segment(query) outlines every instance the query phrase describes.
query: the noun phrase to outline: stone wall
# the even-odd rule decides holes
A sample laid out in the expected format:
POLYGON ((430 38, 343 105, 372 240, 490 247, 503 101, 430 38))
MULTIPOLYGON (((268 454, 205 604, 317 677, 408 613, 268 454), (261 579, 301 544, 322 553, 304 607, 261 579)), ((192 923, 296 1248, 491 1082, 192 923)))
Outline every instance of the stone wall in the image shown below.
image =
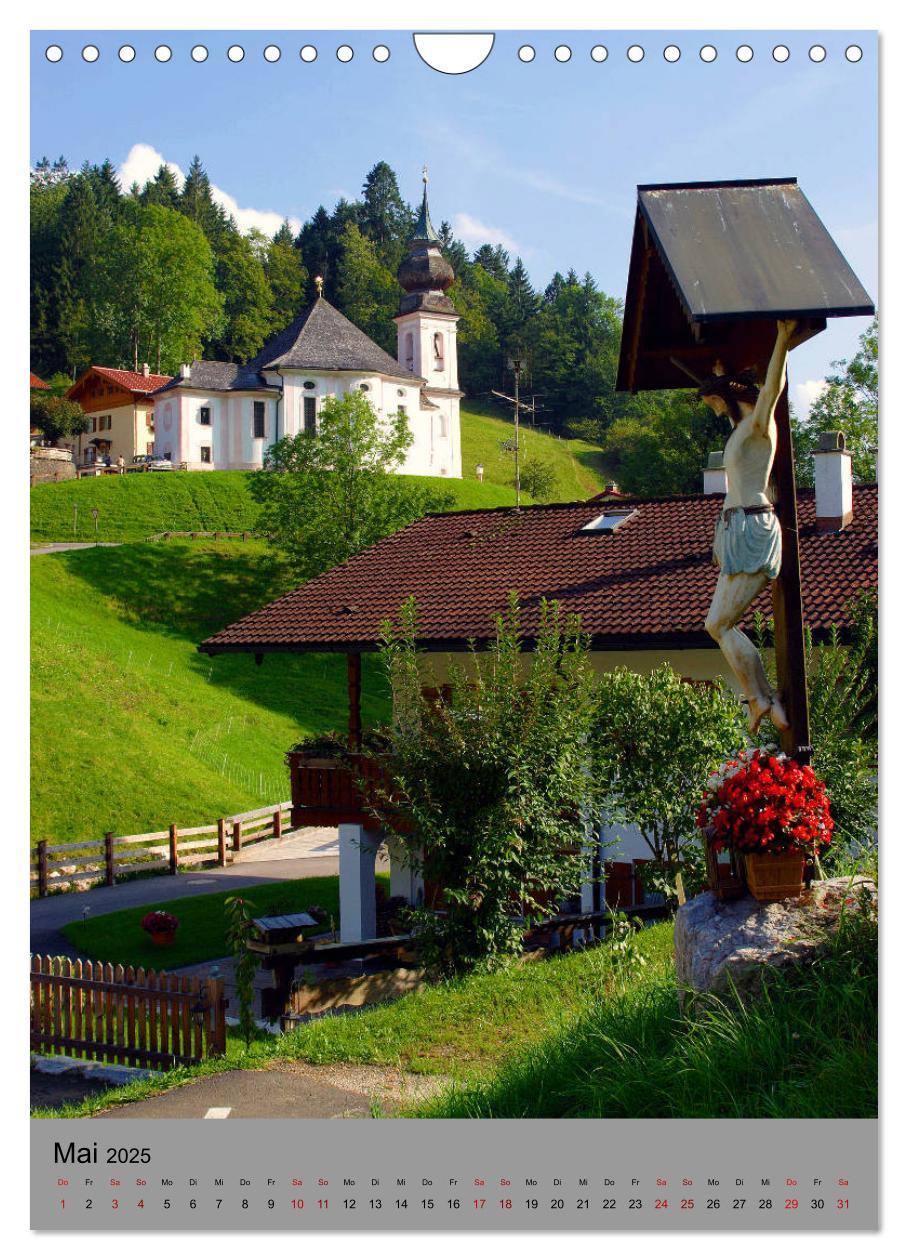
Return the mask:
POLYGON ((71 451, 65 449, 46 447, 30 447, 30 485, 74 479, 77 475, 71 451))

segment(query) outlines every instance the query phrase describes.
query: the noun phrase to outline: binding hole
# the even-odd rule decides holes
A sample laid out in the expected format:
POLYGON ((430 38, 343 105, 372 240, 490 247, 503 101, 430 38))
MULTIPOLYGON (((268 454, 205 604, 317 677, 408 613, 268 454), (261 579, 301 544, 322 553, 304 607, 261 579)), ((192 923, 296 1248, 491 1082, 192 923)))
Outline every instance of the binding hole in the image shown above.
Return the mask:
POLYGON ((679 61, 681 57, 681 51, 679 47, 675 45, 668 45, 663 51, 663 55, 665 60, 670 63, 675 63, 679 61))
POLYGON ((525 63, 529 63, 533 61, 536 55, 535 48, 530 45, 522 45, 518 50, 518 58, 525 63))
POLYGON ((203 45, 197 45, 192 48, 190 53, 192 60, 197 63, 201 63, 207 60, 209 53, 207 47, 203 45))
POLYGON ((645 58, 645 50, 639 45, 631 45, 627 50, 627 56, 630 61, 634 63, 639 63, 645 58))
POLYGON ((58 45, 49 45, 45 50, 45 56, 48 61, 52 63, 57 63, 62 60, 64 54, 62 48, 58 45))

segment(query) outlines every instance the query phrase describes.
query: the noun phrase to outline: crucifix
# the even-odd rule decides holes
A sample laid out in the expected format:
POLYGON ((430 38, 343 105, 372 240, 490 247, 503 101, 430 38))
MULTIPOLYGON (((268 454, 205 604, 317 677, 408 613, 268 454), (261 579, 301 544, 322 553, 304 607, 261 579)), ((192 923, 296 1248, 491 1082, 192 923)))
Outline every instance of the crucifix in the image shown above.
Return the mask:
POLYGON ((825 328, 827 317, 873 314, 874 305, 793 178, 639 187, 617 386, 618 390, 689 388, 693 380, 706 404, 729 419, 732 429, 726 448, 728 490, 713 536, 713 555, 720 571, 704 627, 720 648, 740 686, 754 734, 765 717, 773 723, 784 752, 806 763, 811 755, 798 536, 797 504, 787 387, 788 351, 825 328), (777 686, 770 689, 758 652, 741 627, 759 593, 772 582, 777 686))

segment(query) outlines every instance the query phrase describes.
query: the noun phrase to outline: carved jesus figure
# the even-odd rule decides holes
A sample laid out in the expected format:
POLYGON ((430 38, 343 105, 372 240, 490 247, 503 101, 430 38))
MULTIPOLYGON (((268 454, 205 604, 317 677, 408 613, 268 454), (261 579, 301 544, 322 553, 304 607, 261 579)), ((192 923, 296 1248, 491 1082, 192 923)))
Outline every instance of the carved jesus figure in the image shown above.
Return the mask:
POLYGON ((728 490, 715 532, 713 558, 721 571, 704 627, 720 648, 742 690, 749 710, 748 727, 753 734, 767 713, 777 729, 784 730, 790 725, 778 692, 771 690, 759 652, 737 625, 765 586, 780 573, 782 543, 780 526, 767 491, 777 443, 775 408, 785 384, 787 353, 798 322, 794 320, 780 320, 777 338, 761 387, 749 373, 712 376, 701 384, 699 394, 716 415, 727 416, 733 428, 724 452, 728 490))

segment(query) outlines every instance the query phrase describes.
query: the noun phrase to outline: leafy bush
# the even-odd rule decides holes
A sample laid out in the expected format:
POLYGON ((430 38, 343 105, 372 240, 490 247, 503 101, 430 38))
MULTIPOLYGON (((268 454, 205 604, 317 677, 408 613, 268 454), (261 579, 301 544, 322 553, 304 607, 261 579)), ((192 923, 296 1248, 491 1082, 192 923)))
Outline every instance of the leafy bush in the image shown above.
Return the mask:
POLYGON ((721 762, 744 745, 745 735, 740 705, 723 682, 692 684, 679 677, 667 664, 647 675, 620 668, 605 675, 601 681, 596 729, 597 759, 608 821, 614 825, 629 824, 638 826, 658 866, 649 873, 659 891, 682 902, 705 885, 705 860, 696 817, 706 780, 721 762))
MULTIPOLYGON (((827 863, 834 870, 849 870, 854 857, 861 855, 872 863, 875 858, 878 799, 877 766, 877 607, 874 599, 867 595, 856 604, 854 628, 846 642, 837 628, 832 627, 826 644, 816 644, 808 626, 805 631, 811 740, 814 751, 812 763, 818 777, 826 784, 835 829, 827 863)), ((762 651, 769 678, 775 680, 775 656, 769 645, 772 625, 755 618, 755 638, 762 651)))
POLYGON ((520 483, 523 490, 538 501, 544 501, 551 498, 556 484, 556 471, 553 463, 549 460, 539 457, 529 457, 520 466, 520 483))
POLYGON ((557 605, 542 603, 533 652, 522 653, 519 601, 513 592, 506 612, 495 620, 495 637, 486 652, 472 652, 468 665, 451 664, 449 684, 427 693, 425 659, 416 647, 416 609, 412 601, 403 607, 397 627, 386 626, 383 659, 392 688, 394 717, 384 750, 379 744, 375 754, 395 786, 377 809, 384 827, 392 833, 426 881, 442 889, 441 914, 427 908, 412 912, 411 922, 426 964, 442 975, 493 967, 520 951, 525 927, 548 916, 559 899, 578 893, 587 863, 582 851, 596 799, 588 736, 595 710, 594 680, 576 620, 562 621, 557 605))

